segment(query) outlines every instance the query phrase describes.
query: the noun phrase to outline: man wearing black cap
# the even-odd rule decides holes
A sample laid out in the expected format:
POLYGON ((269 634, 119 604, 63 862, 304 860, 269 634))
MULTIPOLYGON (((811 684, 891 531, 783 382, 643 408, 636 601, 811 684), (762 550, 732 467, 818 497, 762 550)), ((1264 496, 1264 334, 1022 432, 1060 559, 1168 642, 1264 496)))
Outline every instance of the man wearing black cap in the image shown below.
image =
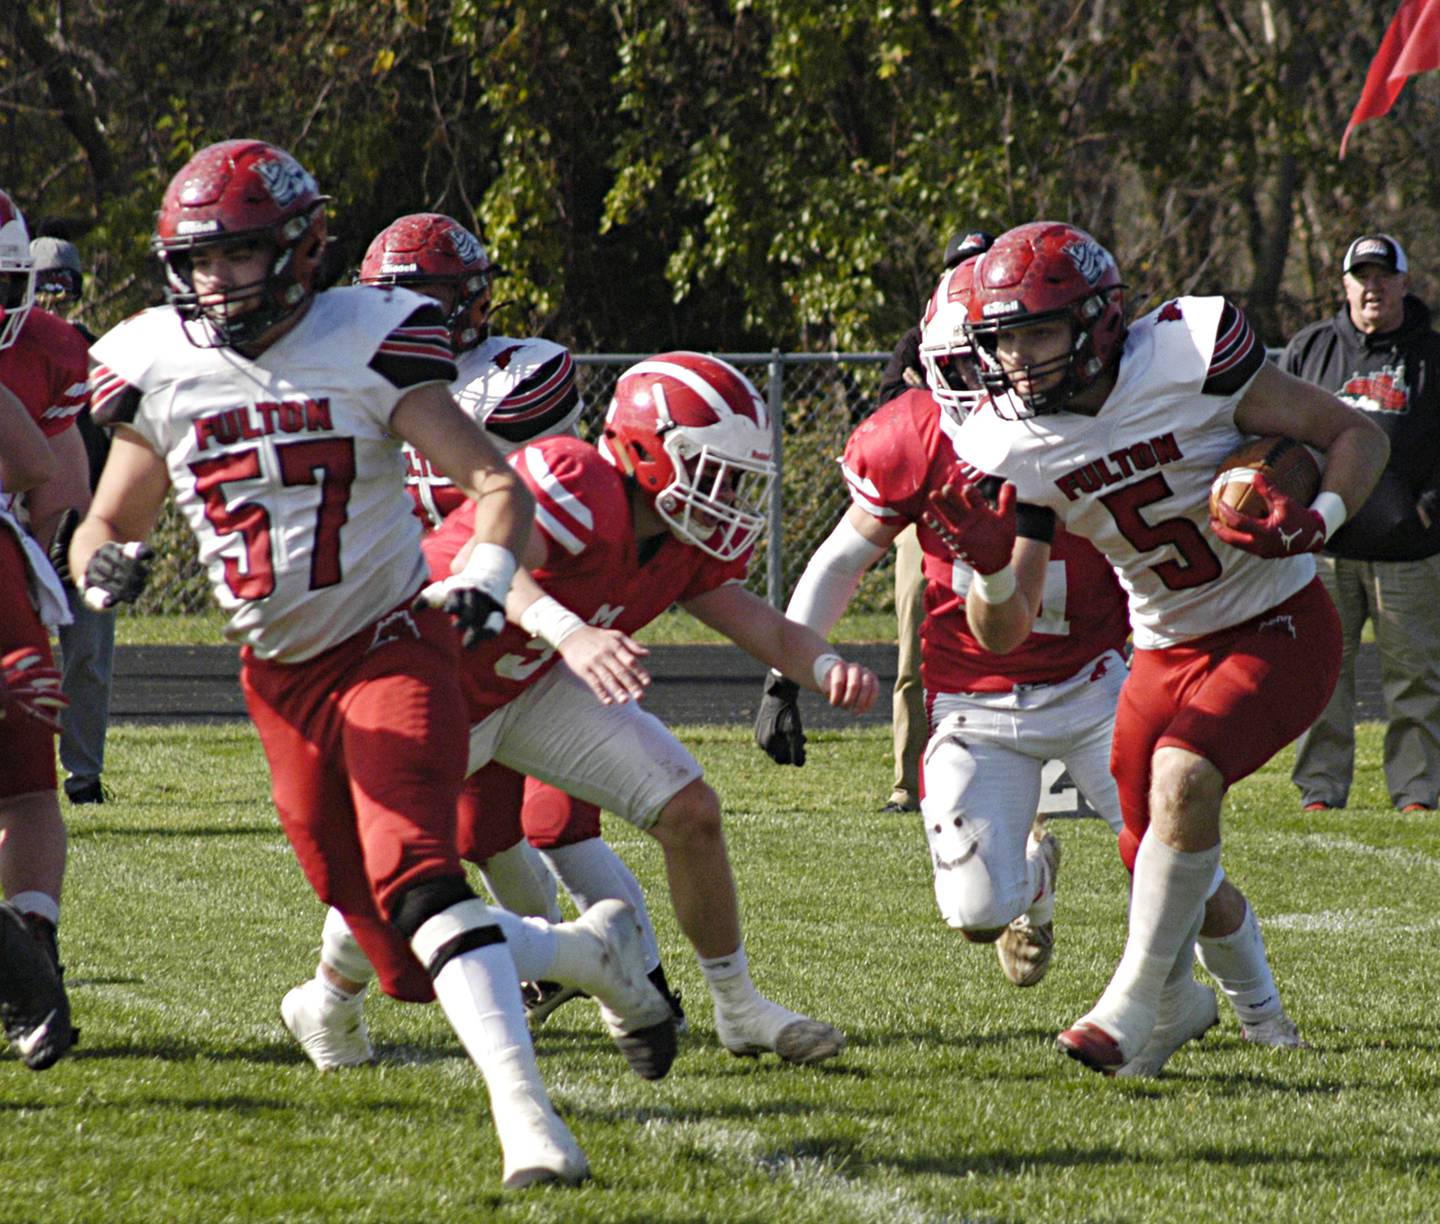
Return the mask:
POLYGON ((1292 776, 1307 812, 1346 806, 1354 765, 1354 665, 1364 621, 1373 621, 1388 723, 1384 741, 1384 771, 1392 806, 1406 813, 1433 810, 1440 795, 1440 570, 1440 336, 1431 328, 1431 310, 1409 291, 1408 262, 1400 242, 1390 235, 1375 232, 1354 239, 1341 264, 1347 305, 1334 316, 1306 327, 1291 340, 1281 359, 1282 368, 1326 388, 1373 418, 1391 438, 1390 461, 1370 499, 1329 541, 1319 561, 1320 573, 1340 613, 1344 637, 1342 672, 1332 700, 1320 718, 1298 742, 1292 776))

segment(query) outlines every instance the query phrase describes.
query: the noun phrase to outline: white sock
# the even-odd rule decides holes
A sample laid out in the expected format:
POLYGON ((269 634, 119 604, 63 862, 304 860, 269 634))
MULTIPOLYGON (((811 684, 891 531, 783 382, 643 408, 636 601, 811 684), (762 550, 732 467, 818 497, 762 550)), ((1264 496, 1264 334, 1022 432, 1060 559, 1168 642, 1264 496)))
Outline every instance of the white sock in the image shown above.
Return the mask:
POLYGON ((1211 891, 1220 855, 1219 845, 1203 851, 1185 852, 1166 846, 1151 832, 1142 839, 1136 858, 1126 946, 1121 961, 1100 1000, 1083 1019, 1098 1024, 1116 1038, 1127 1057, 1133 1057, 1149 1038, 1163 988, 1184 948, 1187 962, 1206 898, 1211 891))
POLYGON ((1047 879, 1043 860, 1036 843, 1032 841, 1028 844, 1026 857, 1027 891, 1033 899, 1024 913, 1033 925, 1041 925, 1053 920, 1055 900, 1053 880, 1047 879))
POLYGON ((375 972, 364 952, 353 935, 340 911, 332 907, 327 912, 322 931, 321 963, 345 979, 365 984, 374 978, 375 972))
POLYGON ((58 900, 43 892, 36 890, 18 892, 7 899, 23 913, 33 914, 50 922, 52 926, 58 927, 60 910, 58 900))
POLYGON ((1229 935, 1212 938, 1200 937, 1196 951, 1202 966, 1214 977, 1242 1024, 1254 1024, 1280 1014, 1283 1008, 1269 963, 1263 938, 1258 921, 1247 903, 1244 919, 1239 927, 1229 935))
POLYGON ((748 972, 748 959, 742 942, 735 951, 727 956, 712 958, 697 958, 717 1012, 724 1012, 762 999, 755 987, 748 972))
POLYGON ((1193 922, 1188 936, 1183 942, 1162 987, 1162 995, 1167 995, 1175 991, 1185 983, 1194 980, 1193 964, 1196 950, 1196 941, 1203 918, 1203 907, 1193 922))
POLYGON ((519 915, 540 917, 559 923, 562 919, 557 900, 555 878, 537 851, 523 839, 515 845, 493 856, 480 866, 480 872, 488 889, 498 905, 519 915))
POLYGON ((360 1004, 368 988, 368 983, 360 987, 359 991, 352 993, 344 989, 330 979, 325 973, 322 967, 317 967, 314 979, 326 1005, 331 1006, 354 1006, 360 1004))
MULTIPOLYGON (((518 975, 505 940, 469 949, 451 958, 433 977, 434 990, 449 1022, 469 1054, 485 1076, 493 1102, 519 1078, 526 1086, 544 1093, 526 1024, 518 975)), ((472 898, 452 906, 424 922, 410 942, 417 956, 427 967, 440 948, 469 931, 495 924, 492 917, 500 912, 472 898)))
POLYGON ((628 902, 635 911, 643 933, 647 973, 660 964, 658 945, 641 886, 630 870, 603 839, 596 837, 541 852, 542 856, 582 912, 602 899, 615 898, 628 902))

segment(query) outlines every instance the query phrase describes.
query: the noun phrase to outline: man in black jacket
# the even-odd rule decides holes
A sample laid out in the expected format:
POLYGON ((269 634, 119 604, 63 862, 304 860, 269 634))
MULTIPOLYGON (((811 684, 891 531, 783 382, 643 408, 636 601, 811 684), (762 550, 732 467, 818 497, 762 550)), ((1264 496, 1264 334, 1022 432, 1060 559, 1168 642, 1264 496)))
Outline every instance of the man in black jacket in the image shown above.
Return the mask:
POLYGON ((1384 741, 1384 770, 1393 807, 1408 812, 1435 809, 1440 791, 1440 335, 1431 328, 1431 310, 1409 291, 1408 264, 1402 245, 1388 234, 1368 234, 1353 240, 1342 263, 1346 305, 1334 316, 1306 327, 1291 340, 1280 361, 1284 369, 1330 390, 1380 423, 1391 439, 1390 462, 1370 499, 1330 540, 1318 567, 1343 620, 1344 650, 1341 677, 1328 708, 1298 743, 1292 777, 1307 812, 1345 807, 1352 778, 1354 753, 1354 664, 1364 620, 1373 621, 1388 723, 1384 741))

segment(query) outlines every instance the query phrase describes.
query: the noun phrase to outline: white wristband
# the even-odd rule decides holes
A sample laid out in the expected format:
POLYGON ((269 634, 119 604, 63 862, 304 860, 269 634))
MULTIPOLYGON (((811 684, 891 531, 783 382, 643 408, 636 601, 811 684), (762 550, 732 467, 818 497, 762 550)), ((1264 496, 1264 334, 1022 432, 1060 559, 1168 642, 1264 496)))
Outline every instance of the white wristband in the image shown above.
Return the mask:
POLYGON ((1007 602, 1017 589, 1014 569, 1008 564, 993 574, 986 575, 975 571, 971 583, 971 587, 981 599, 988 604, 995 605, 1007 602))
POLYGON ((584 626, 585 621, 548 595, 543 595, 525 608, 520 617, 520 626, 527 632, 546 641, 550 645, 557 648, 571 634, 584 626))
POLYGON ((1315 498, 1309 507, 1322 517, 1326 525, 1325 537, 1327 541, 1347 519, 1348 511, 1342 498, 1336 493, 1329 491, 1321 491, 1315 498))
POLYGON ((478 589, 495 600, 496 604, 504 604, 516 566, 515 558, 509 550, 497 544, 483 542, 475 544, 462 570, 452 576, 461 580, 460 584, 478 589))
POLYGON ((823 691, 827 688, 827 677, 834 666, 843 663, 842 658, 836 653, 828 652, 820 655, 813 661, 812 674, 817 687, 823 691))

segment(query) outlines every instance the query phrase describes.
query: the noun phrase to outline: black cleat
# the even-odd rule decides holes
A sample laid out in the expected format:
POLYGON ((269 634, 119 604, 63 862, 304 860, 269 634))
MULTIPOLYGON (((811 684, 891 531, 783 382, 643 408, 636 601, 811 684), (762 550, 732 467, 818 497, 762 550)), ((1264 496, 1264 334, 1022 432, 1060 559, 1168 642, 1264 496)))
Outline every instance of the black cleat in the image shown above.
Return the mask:
POLYGON ((40 1072, 54 1064, 76 1043, 78 1031, 72 1027, 69 1004, 63 985, 63 967, 59 965, 54 926, 43 918, 24 915, 11 902, 0 902, 0 1021, 13 1048, 29 1068, 40 1072))

